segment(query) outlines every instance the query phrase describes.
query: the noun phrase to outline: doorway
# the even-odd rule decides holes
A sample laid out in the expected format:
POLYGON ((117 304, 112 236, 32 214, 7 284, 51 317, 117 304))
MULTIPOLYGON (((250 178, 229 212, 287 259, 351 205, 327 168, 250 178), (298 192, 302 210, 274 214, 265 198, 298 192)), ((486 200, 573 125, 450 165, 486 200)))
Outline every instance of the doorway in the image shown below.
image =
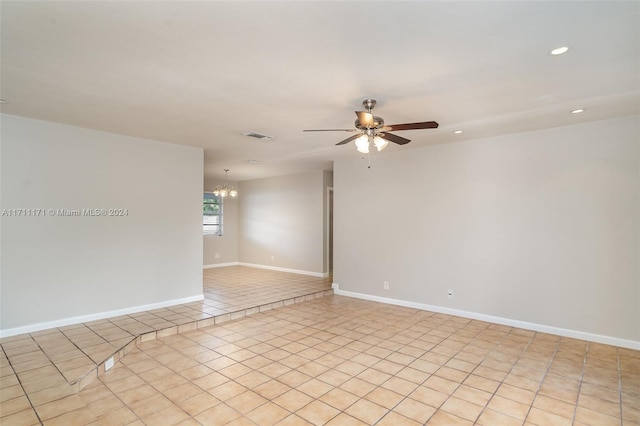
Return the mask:
POLYGON ((327 259, 328 273, 330 276, 333 275, 333 187, 327 187, 327 234, 326 238, 327 244, 326 243, 327 248, 326 255, 327 259))

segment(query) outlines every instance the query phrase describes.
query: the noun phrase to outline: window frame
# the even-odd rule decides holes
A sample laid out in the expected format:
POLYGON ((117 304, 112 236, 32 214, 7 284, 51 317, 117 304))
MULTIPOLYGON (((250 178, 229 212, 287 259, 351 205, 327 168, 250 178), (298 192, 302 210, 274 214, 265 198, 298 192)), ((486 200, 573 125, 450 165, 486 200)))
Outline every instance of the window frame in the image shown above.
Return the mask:
POLYGON ((203 196, 203 236, 222 236, 223 234, 224 197, 220 196, 208 191, 204 191, 203 196), (204 209, 206 204, 214 205, 218 205, 218 213, 213 214, 209 215, 205 214, 204 209), (218 224, 205 223, 205 216, 218 216, 218 224), (209 195, 214 199, 217 199, 217 202, 207 202, 206 196, 209 195), (217 226, 218 230, 216 231, 205 228, 208 226, 217 226))

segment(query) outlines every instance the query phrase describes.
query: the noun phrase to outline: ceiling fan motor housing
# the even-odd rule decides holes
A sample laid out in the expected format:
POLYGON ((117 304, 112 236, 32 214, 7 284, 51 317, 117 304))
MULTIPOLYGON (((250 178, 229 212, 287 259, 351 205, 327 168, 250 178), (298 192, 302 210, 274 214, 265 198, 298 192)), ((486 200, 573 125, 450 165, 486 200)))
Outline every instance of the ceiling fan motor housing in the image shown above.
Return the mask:
POLYGON ((367 126, 361 124, 360 120, 358 119, 355 120, 355 127, 360 130, 375 129, 379 129, 383 127, 384 126, 384 122, 382 118, 375 116, 373 116, 373 121, 372 125, 367 127, 367 126))

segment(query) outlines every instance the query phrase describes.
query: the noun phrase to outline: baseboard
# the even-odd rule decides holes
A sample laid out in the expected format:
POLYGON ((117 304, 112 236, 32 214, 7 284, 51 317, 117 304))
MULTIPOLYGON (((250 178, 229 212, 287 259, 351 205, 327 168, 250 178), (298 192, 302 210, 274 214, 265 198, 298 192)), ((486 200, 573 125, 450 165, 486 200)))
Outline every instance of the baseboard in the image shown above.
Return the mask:
POLYGON ((223 263, 213 264, 203 265, 203 269, 215 268, 222 267, 236 266, 240 264, 237 262, 229 262, 227 263, 223 263))
POLYGON ((388 298, 367 294, 341 290, 338 283, 333 283, 332 287, 336 295, 349 297, 405 307, 446 314, 493 323, 561 336, 632 349, 636 350, 640 350, 640 342, 608 336, 544 325, 495 316, 431 305, 396 299, 388 298))
POLYGON ((278 267, 266 265, 255 264, 242 262, 238 262, 237 265, 250 267, 262 269, 273 270, 283 272, 293 273, 298 274, 316 277, 323 278, 328 277, 328 274, 325 275, 325 273, 300 270, 285 268, 278 267))
POLYGON ((234 266, 244 266, 265 269, 287 272, 317 277, 326 278, 332 275, 328 272, 320 273, 307 271, 284 268, 276 267, 265 265, 253 264, 241 262, 227 262, 229 263, 224 263, 203 265, 203 269, 234 266))
POLYGON ((0 338, 13 336, 21 334, 28 333, 82 323, 141 312, 204 300, 204 294, 179 299, 175 299, 162 302, 144 305, 92 314, 67 318, 8 329, 0 330, 0 338))

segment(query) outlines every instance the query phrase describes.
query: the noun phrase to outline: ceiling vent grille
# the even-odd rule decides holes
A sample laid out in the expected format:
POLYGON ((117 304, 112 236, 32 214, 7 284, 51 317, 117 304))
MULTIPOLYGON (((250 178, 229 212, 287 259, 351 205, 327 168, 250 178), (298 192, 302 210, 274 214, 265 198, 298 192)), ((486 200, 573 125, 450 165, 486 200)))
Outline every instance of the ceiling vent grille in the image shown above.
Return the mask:
POLYGON ((267 141, 272 139, 272 137, 267 135, 255 132, 247 132, 249 133, 244 133, 245 136, 255 138, 261 140, 267 141))

